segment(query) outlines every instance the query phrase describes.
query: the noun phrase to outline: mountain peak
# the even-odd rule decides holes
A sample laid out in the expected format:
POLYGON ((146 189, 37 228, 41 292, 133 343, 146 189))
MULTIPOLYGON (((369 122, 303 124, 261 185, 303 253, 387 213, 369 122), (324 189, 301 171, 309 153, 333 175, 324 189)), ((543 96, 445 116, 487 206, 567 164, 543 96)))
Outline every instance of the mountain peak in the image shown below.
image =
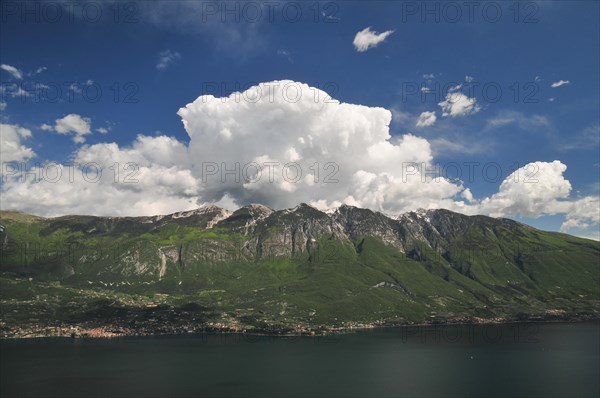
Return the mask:
POLYGON ((212 204, 210 205, 203 206, 196 209, 185 211, 177 212, 169 215, 174 219, 190 217, 196 215, 202 215, 210 213, 219 213, 228 212, 230 211, 212 204))
POLYGON ((270 212, 274 211, 273 209, 269 207, 259 203, 252 203, 242 207, 249 209, 270 212))
POLYGON ((287 209, 287 210, 292 212, 305 209, 308 209, 319 210, 313 206, 303 202, 292 208, 287 209))
POLYGON ((271 208, 261 204, 256 203, 252 203, 244 206, 236 210, 234 213, 247 213, 253 218, 265 218, 275 211, 271 208))

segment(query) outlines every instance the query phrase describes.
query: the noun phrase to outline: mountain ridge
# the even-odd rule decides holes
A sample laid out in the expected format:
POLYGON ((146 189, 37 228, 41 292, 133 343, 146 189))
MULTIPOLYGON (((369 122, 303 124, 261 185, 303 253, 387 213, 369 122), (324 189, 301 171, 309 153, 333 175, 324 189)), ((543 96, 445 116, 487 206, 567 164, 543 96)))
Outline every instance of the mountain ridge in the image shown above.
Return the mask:
MULTIPOLYGON (((129 221, 138 220, 143 223, 163 222, 188 218, 209 213, 217 213, 216 221, 205 227, 210 229, 216 224, 233 216, 240 218, 244 218, 243 214, 252 218, 251 213, 262 212, 261 220, 273 214, 288 214, 307 209, 324 216, 331 217, 338 220, 343 217, 342 213, 359 212, 385 218, 388 222, 417 221, 423 219, 430 224, 431 215, 452 214, 455 220, 458 217, 470 219, 491 220, 507 223, 515 223, 522 226, 534 229, 536 228, 509 218, 498 218, 482 215, 468 215, 444 209, 419 209, 395 215, 369 209, 343 204, 337 208, 326 211, 320 210, 310 204, 302 203, 292 208, 276 210, 263 205, 253 203, 241 207, 233 211, 214 205, 201 206, 195 209, 171 213, 148 216, 108 216, 86 215, 65 215, 50 217, 39 216, 15 210, 0 211, 0 220, 5 219, 23 218, 43 220, 52 220, 59 221, 80 218, 92 220, 104 219, 114 221, 129 221)), ((545 232, 558 233, 553 231, 545 232)))

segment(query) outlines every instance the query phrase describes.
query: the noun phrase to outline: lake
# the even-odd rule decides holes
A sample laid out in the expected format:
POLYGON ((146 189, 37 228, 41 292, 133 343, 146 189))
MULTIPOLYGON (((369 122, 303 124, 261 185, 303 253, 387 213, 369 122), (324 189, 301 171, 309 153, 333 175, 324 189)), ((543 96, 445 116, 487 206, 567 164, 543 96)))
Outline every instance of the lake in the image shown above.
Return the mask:
POLYGON ((16 340, 2 340, 0 344, 1 396, 118 396, 141 397, 229 396, 284 397, 336 396, 341 397, 398 397, 402 396, 445 397, 539 396, 544 397, 584 396, 597 397, 600 393, 600 322, 570 324, 517 324, 478 326, 438 326, 380 329, 323 337, 279 337, 232 335, 197 335, 103 339, 81 339, 59 338, 16 340))

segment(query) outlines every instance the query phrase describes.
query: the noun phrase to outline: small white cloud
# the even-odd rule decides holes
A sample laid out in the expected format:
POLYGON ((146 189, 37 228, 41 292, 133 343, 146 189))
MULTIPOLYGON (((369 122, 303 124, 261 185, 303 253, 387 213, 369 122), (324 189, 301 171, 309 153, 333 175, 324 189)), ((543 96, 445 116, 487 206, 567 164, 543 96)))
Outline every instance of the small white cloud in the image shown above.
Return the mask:
POLYGON ((368 27, 357 33, 354 39, 353 44, 355 48, 358 52, 364 52, 371 48, 378 46, 382 42, 390 35, 395 31, 391 30, 380 33, 371 30, 371 27, 368 27))
POLYGON ((560 80, 557 82, 555 82, 551 84, 551 86, 552 88, 556 88, 565 85, 570 84, 570 81, 568 80, 560 80))
POLYGON ((12 75, 15 79, 21 80, 23 77, 23 72, 17 68, 13 66, 5 64, 0 64, 0 69, 1 69, 7 72, 12 75))
POLYGON ((438 104, 442 109, 442 116, 446 117, 449 116, 453 117, 470 115, 479 112, 481 108, 478 106, 475 98, 471 98, 460 92, 449 92, 446 96, 445 100, 438 103, 438 104))
POLYGON ((96 132, 103 134, 105 134, 109 132, 109 129, 102 127, 96 129, 96 132))
POLYGON ((554 97, 550 98, 547 100, 550 102, 554 102, 556 98, 554 97))
POLYGON ((7 103, 3 101, 0 101, 0 111, 2 111, 6 109, 7 105, 7 103))
POLYGON ((424 74, 422 75, 423 79, 428 80, 433 80, 435 78, 435 74, 434 73, 430 73, 428 74, 424 74))
POLYGON ((421 113, 416 123, 417 128, 418 127, 426 127, 434 125, 437 119, 436 115, 434 111, 428 112, 427 111, 421 113))
POLYGON ((157 64, 156 63, 156 68, 159 70, 165 70, 172 64, 176 61, 180 59, 181 57, 180 53, 169 50, 166 50, 159 53, 159 60, 157 64))
POLYGON ((89 118, 84 118, 79 115, 75 114, 70 114, 60 119, 56 120, 55 130, 60 134, 65 134, 74 133, 77 135, 83 135, 88 134, 91 132, 90 128, 91 122, 89 118))
POLYGON ((52 131, 64 135, 73 134, 73 141, 77 143, 81 143, 85 142, 85 135, 91 134, 91 119, 83 117, 77 114, 69 114, 62 118, 56 120, 54 126, 47 124, 42 124, 39 128, 45 131, 52 131))
POLYGON ((465 77, 465 82, 468 82, 469 83, 474 81, 474 77, 467 75, 465 77))

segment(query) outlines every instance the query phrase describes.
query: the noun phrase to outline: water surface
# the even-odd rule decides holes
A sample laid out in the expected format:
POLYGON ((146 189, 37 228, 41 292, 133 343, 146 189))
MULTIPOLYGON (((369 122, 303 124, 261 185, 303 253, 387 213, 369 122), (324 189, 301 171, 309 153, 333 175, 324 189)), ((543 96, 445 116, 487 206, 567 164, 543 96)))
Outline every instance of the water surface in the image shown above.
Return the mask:
POLYGON ((584 396, 597 397, 600 393, 600 322, 571 324, 519 324, 496 326, 425 327, 382 329, 328 337, 281 338, 234 335, 206 335, 105 339, 79 339, 57 338, 26 340, 1 340, 0 345, 0 396, 117 396, 140 397, 222 396, 291 397, 329 396, 344 397, 383 397, 414 396, 432 397, 535 396, 545 397, 584 396))

